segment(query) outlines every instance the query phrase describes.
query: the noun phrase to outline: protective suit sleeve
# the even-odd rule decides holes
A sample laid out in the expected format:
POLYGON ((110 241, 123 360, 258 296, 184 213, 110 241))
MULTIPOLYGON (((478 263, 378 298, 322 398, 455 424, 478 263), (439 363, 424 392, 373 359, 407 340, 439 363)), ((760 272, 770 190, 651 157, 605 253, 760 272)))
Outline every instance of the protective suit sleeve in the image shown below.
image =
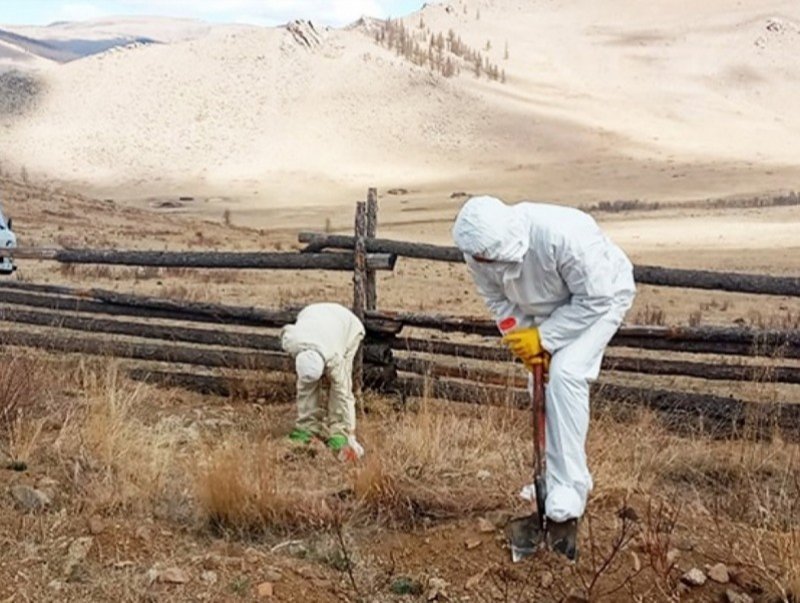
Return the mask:
POLYGON ((618 268, 610 256, 608 247, 603 240, 598 238, 588 242, 582 241, 577 242, 563 241, 554 246, 557 270, 565 282, 571 294, 570 302, 558 308, 538 326, 543 347, 551 354, 575 340, 588 328, 612 308, 617 287, 615 284, 618 268))
POLYGON ((519 307, 508 299, 500 283, 498 283, 494 275, 488 274, 475 265, 472 261, 467 260, 468 269, 479 292, 496 322, 499 331, 504 334, 519 327, 530 326, 533 322, 519 307))

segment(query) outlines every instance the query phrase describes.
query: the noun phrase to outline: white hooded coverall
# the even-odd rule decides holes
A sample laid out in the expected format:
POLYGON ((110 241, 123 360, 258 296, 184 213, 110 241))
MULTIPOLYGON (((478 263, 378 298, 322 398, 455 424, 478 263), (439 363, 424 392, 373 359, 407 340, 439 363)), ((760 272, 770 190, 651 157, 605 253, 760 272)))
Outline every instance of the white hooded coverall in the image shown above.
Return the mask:
POLYGON ((525 202, 510 206, 493 197, 474 197, 465 204, 458 216, 453 229, 454 240, 464 255, 469 270, 502 334, 517 328, 538 326, 542 347, 552 355, 546 392, 547 517, 558 522, 582 516, 593 483, 586 461, 585 444, 589 421, 589 384, 597 378, 605 348, 621 323, 635 296, 632 264, 622 250, 609 240, 590 216, 576 209, 554 205, 525 202), (493 262, 489 263, 476 262, 473 255, 493 262))
POLYGON ((324 372, 330 382, 327 416, 324 409, 319 406, 320 380, 310 381, 297 377, 297 399, 298 415, 296 427, 324 437, 339 434, 347 436, 353 435, 355 430, 355 400, 352 390, 352 374, 354 357, 365 334, 364 326, 350 310, 336 303, 316 303, 306 307, 298 314, 295 324, 285 326, 281 333, 281 344, 284 351, 295 357, 302 352, 312 350, 320 355, 324 363, 324 372))

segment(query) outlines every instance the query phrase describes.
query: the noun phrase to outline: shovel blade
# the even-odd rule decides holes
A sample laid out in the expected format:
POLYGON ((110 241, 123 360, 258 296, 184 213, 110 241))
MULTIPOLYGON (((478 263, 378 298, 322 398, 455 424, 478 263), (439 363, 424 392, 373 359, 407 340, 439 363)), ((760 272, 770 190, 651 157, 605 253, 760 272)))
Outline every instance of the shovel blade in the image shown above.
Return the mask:
POLYGON ((544 546, 546 538, 538 515, 533 513, 532 515, 515 518, 510 521, 507 526, 506 531, 510 544, 512 555, 512 561, 516 563, 529 556, 534 554, 544 546))

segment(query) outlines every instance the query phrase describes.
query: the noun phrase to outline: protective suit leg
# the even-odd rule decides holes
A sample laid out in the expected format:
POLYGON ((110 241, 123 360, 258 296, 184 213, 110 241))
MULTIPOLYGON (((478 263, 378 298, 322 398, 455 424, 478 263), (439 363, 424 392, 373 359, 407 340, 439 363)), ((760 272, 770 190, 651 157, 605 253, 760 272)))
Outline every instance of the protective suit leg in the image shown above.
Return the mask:
POLYGON ((557 351, 552 357, 546 395, 546 432, 547 488, 546 512, 549 519, 558 522, 581 517, 585 509, 586 501, 593 485, 586 459, 585 445, 589 423, 589 393, 590 383, 597 379, 606 346, 618 328, 633 300, 632 294, 621 296, 609 311, 571 343, 557 351))
POLYGON ((321 385, 320 381, 308 382, 298 379, 296 387, 296 396, 298 415, 296 423, 296 427, 310 432, 321 437, 327 436, 324 420, 325 414, 325 408, 320 408, 319 399, 321 385))
POLYGON ((341 434, 347 436, 354 434, 356 425, 355 404, 352 380, 354 359, 364 335, 359 334, 345 352, 342 362, 331 368, 328 374, 331 382, 328 409, 328 426, 330 434, 341 434))

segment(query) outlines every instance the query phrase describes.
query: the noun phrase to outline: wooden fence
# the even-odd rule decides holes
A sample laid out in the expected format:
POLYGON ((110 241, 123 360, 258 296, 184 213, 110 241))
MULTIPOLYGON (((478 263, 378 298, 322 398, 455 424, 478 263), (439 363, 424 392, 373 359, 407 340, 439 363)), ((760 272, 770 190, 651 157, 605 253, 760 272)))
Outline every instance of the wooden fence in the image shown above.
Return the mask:
MULTIPOLYGON (((525 374, 498 342, 496 325, 487 319, 445 316, 379 309, 375 270, 393 270, 398 257, 451 262, 464 261, 456 248, 376 238, 378 209, 376 189, 369 190, 366 202, 357 202, 353 236, 301 232, 298 239, 307 245, 301 253, 243 253, 25 249, 0 251, 16 258, 136 266, 353 271, 353 309, 366 325, 367 337, 357 360, 355 386, 408 395, 427 395, 465 402, 526 404, 525 374)), ((229 393, 237 388, 234 377, 197 371, 191 367, 290 372, 293 366, 282 352, 276 329, 294 321, 299 308, 275 309, 192 302, 132 295, 99 289, 28 283, 0 280, 0 318, 6 323, 0 331, 0 344, 75 353, 108 355, 153 363, 181 364, 185 368, 135 368, 132 376, 217 393, 229 393)), ((723 382, 764 381, 799 385, 800 369, 792 360, 800 358, 800 331, 715 327, 663 327, 623 325, 611 341, 600 382, 594 386, 597 401, 643 405, 659 412, 675 426, 695 425, 699 417, 717 433, 728 434, 742 430, 757 415, 766 430, 777 426, 793 438, 800 434, 800 400, 781 400, 766 404, 718 395, 621 384, 613 375, 673 375, 723 382), (692 354, 679 359, 654 356, 658 352, 692 354), (715 356, 698 359, 697 354, 715 356)), ((752 294, 800 296, 800 278, 682 270, 637 265, 634 275, 640 284, 732 291, 752 294)))

